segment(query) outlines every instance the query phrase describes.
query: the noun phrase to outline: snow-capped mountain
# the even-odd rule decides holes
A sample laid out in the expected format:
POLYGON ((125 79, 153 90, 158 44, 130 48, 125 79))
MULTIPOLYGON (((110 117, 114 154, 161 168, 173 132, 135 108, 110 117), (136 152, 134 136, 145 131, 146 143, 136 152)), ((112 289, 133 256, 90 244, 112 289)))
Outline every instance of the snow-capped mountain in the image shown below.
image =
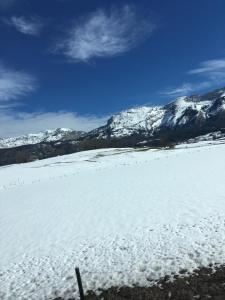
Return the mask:
POLYGON ((2 138, 0 138, 0 148, 11 148, 26 145, 30 145, 37 144, 43 142, 63 141, 73 139, 77 139, 84 133, 79 131, 75 131, 71 129, 65 128, 57 128, 59 129, 52 130, 48 130, 44 131, 34 134, 23 135, 18 137, 2 138))
POLYGON ((198 134, 206 133, 225 126, 225 89, 221 89, 201 96, 187 96, 181 97, 170 103, 164 106, 154 107, 140 107, 127 110, 112 116, 108 121, 106 125, 94 130, 88 134, 91 136, 101 138, 122 138, 128 136, 139 134, 150 137, 169 130, 170 132, 180 130, 191 131, 195 130, 198 134))
POLYGON ((146 135, 151 133, 160 126, 162 119, 165 113, 164 107, 148 107, 144 106, 144 107, 135 108, 124 111, 113 116, 109 119, 106 125, 92 131, 90 135, 96 136, 104 138, 111 136, 112 138, 117 137, 122 137, 131 135, 135 133, 146 134, 146 135))
POLYGON ((200 96, 181 97, 170 103, 164 106, 150 107, 145 106, 127 110, 112 116, 108 121, 106 125, 93 130, 87 133, 79 132, 68 129, 60 129, 33 134, 16 138, 0 139, 0 165, 12 164, 16 163, 27 162, 87 150, 103 148, 133 147, 148 146, 165 147, 172 146, 176 143, 185 142, 196 137, 203 136, 203 141, 208 139, 207 134, 218 132, 219 133, 209 137, 213 139, 224 138, 225 128, 225 88, 200 96))
POLYGON ((0 148, 11 148, 20 146, 37 144, 42 142, 73 141, 78 139, 87 140, 95 138, 99 139, 114 138, 118 139, 135 135, 141 137, 156 138, 163 134, 177 136, 179 140, 181 135, 183 140, 212 132, 225 127, 225 88, 200 96, 187 96, 181 97, 166 105, 162 106, 146 106, 134 108, 121 112, 112 116, 104 126, 95 129, 88 133, 77 131, 71 129, 61 128, 54 130, 48 130, 35 134, 30 134, 12 138, 0 139, 0 148))

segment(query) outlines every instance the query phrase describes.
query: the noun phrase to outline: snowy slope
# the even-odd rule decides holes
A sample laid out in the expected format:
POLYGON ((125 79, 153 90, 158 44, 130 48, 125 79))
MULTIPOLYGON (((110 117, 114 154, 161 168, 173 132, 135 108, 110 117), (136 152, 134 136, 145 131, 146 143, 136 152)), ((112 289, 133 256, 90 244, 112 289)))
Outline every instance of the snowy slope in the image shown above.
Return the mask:
POLYGON ((117 114, 111 117, 108 122, 106 126, 101 127, 91 132, 94 136, 96 134, 100 137, 106 137, 108 133, 112 137, 121 137, 133 134, 133 133, 148 134, 152 134, 154 130, 158 128, 161 124, 165 111, 163 107, 147 107, 143 106, 145 107, 140 107, 127 110, 117 114))
POLYGON ((206 100, 208 101, 199 101, 192 97, 181 97, 177 99, 177 100, 166 106, 166 112, 164 116, 164 118, 162 122, 162 126, 169 127, 180 126, 184 125, 189 122, 190 117, 193 117, 193 115, 198 118, 200 116, 203 118, 207 118, 209 114, 209 112, 214 103, 214 101, 206 100), (189 113, 192 112, 191 114, 189 113))
POLYGON ((74 265, 81 267, 85 290, 89 289, 106 288, 112 285, 134 284, 149 285, 150 281, 184 268, 190 270, 199 266, 205 266, 211 263, 225 263, 224 245, 225 241, 225 188, 224 184, 225 170, 225 144, 208 145, 212 142, 203 142, 193 145, 181 145, 175 150, 156 151, 151 150, 113 149, 89 151, 25 164, 0 168, 0 299, 50 299, 60 295, 68 298, 78 294, 74 276, 74 265))
POLYGON ((77 132, 71 129, 65 128, 57 128, 59 129, 52 130, 48 130, 34 134, 30 134, 17 137, 5 138, 0 138, 0 148, 11 148, 20 146, 25 145, 37 144, 43 142, 48 142, 64 140, 72 136, 73 138, 77 136, 78 137, 81 133, 82 132, 77 132))

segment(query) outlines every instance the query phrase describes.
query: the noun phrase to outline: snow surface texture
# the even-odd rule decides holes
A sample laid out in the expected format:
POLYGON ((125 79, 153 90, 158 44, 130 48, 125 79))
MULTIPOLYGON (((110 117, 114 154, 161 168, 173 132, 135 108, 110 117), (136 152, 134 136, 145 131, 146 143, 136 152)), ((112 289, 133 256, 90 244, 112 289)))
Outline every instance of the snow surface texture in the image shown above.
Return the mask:
POLYGON ((85 290, 90 289, 107 288, 113 285, 127 285, 138 284, 146 287, 154 280, 182 269, 192 270, 200 266, 206 266, 211 263, 225 263, 225 187, 224 183, 225 171, 225 145, 220 141, 212 145, 208 142, 180 145, 174 150, 151 150, 113 149, 89 151, 20 165, 9 166, 0 168, 0 299, 39 299, 51 299, 57 296, 68 298, 78 295, 73 267, 80 266, 85 290))

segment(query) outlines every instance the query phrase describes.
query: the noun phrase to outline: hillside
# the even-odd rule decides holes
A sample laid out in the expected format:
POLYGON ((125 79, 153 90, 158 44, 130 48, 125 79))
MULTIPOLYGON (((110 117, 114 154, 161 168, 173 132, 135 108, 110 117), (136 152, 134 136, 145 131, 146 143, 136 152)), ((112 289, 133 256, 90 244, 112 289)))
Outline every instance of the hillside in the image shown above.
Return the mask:
POLYGON ((68 299, 78 294, 74 279, 74 266, 79 266, 82 272, 85 291, 89 289, 108 288, 112 286, 134 285, 146 286, 166 275, 177 274, 181 269, 191 271, 198 267, 202 267, 217 263, 225 264, 223 247, 225 240, 224 232, 225 228, 224 220, 225 216, 224 186, 225 166, 224 154, 225 148, 224 140, 181 145, 173 150, 111 149, 89 151, 23 164, 0 168, 0 207, 4 207, 0 212, 1 243, 0 278, 0 299, 51 299, 58 296, 68 299))

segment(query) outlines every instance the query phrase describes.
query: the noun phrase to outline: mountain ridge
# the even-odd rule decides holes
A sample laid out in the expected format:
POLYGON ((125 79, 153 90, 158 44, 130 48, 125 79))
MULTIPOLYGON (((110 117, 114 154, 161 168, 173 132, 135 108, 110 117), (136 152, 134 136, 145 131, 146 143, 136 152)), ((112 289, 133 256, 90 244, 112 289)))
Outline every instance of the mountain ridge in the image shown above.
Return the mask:
MULTIPOLYGON (((214 126, 216 130, 220 129, 221 125, 216 125, 215 122, 211 122, 214 117, 221 114, 225 114, 225 88, 200 96, 186 96, 180 97, 174 101, 162 106, 144 106, 127 110, 114 115, 109 119, 106 125, 92 131, 87 135, 99 138, 118 138, 135 134, 142 134, 149 137, 157 136, 161 132, 176 131, 177 129, 181 129, 188 126, 190 127, 194 125, 198 130, 200 135, 214 130, 212 127, 214 126), (200 130, 201 123, 211 127, 209 131, 200 130), (213 125, 207 124, 209 120, 213 125)), ((223 126, 225 126, 225 116, 223 116, 223 126)))
MULTIPOLYGON (((35 160, 87 150, 102 148, 137 147, 149 146, 150 147, 164 147, 189 140, 215 132, 225 132, 225 88, 202 95, 187 96, 181 97, 163 106, 144 106, 123 111, 112 116, 105 125, 86 133, 72 130, 73 129, 58 129, 51 131, 47 131, 34 135, 29 135, 16 138, 11 138, 7 140, 0 139, 0 165, 27 162, 35 160), (1 144, 6 146, 1 148, 1 144), (30 144, 26 144, 28 140, 30 144)), ((215 140, 221 134, 215 134, 214 136, 215 140)))
POLYGON ((50 142, 67 140, 76 139, 78 138, 84 134, 84 132, 80 131, 76 131, 72 129, 68 128, 55 128, 57 129, 41 131, 37 133, 33 133, 19 136, 15 137, 4 138, 0 138, 0 147, 1 149, 8 148, 12 148, 27 145, 31 145, 40 143, 45 142, 50 142))

